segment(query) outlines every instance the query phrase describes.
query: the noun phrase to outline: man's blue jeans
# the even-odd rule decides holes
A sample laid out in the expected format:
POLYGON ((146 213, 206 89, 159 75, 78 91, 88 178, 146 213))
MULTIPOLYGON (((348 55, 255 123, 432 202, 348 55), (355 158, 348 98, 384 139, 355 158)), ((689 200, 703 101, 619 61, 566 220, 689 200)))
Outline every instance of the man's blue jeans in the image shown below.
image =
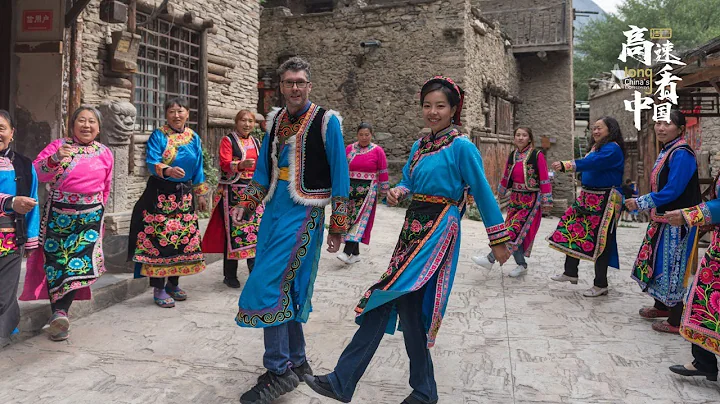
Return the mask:
POLYGON ((432 361, 427 345, 427 337, 422 316, 422 305, 426 286, 417 291, 409 293, 395 300, 364 314, 362 323, 351 341, 342 354, 333 372, 328 375, 329 381, 335 393, 345 400, 351 400, 357 384, 365 371, 378 347, 388 323, 393 306, 396 305, 405 343, 407 353, 410 360, 410 385, 413 389, 412 395, 423 403, 431 403, 437 401, 438 397, 432 361))
POLYGON ((266 369, 278 375, 284 374, 288 369, 289 365, 296 367, 300 366, 306 361, 305 350, 305 341, 301 323, 294 321, 290 321, 279 325, 264 328, 264 335, 265 353, 263 359, 263 364, 266 369))

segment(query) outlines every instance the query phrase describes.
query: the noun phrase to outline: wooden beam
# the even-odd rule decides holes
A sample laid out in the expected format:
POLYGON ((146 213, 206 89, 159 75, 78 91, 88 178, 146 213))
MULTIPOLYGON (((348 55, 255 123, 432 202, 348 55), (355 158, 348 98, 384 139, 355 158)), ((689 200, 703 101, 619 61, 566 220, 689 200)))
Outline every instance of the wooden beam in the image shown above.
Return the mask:
MULTIPOLYGON (((231 84, 232 80, 228 78, 220 76, 210 73, 209 72, 206 76, 209 81, 220 84, 231 84)), ((202 74, 201 77, 203 77, 202 74)))
POLYGON ((213 74, 224 77, 226 76, 229 70, 227 67, 220 66, 213 63, 209 63, 208 66, 208 71, 213 74))
POLYGON ((208 115, 211 119, 214 118, 220 118, 229 119, 234 121, 234 119, 238 111, 234 109, 214 106, 208 106, 208 115))
POLYGON ((211 63, 222 66, 232 69, 236 67, 235 63, 223 57, 214 55, 208 55, 208 62, 211 63))
POLYGON ((207 56, 208 52, 208 30, 203 30, 200 34, 199 46, 200 54, 199 91, 198 110, 198 132, 204 144, 207 144, 208 129, 208 106, 207 102, 208 98, 208 60, 207 56))
POLYGON ((704 65, 714 67, 720 67, 720 53, 716 53, 707 56, 704 62, 704 65))
POLYGON ((67 28, 71 26, 76 20, 79 15, 83 12, 86 7, 92 0, 80 0, 75 3, 71 9, 67 13, 65 19, 65 27, 67 28))
MULTIPOLYGON (((198 17, 192 12, 182 13, 174 10, 170 3, 168 5, 167 10, 161 13, 157 18, 171 23, 198 31, 207 31, 212 34, 216 34, 218 30, 217 26, 214 25, 214 21, 210 19, 203 19, 198 17), (188 18, 192 16, 192 20, 188 18)), ((146 0, 122 0, 126 3, 133 1, 137 1, 137 9, 144 13, 150 14, 156 9, 157 5, 146 0)))
POLYGON ((704 69, 698 72, 682 77, 682 81, 678 82, 678 88, 683 88, 690 87, 698 83, 704 82, 709 80, 715 77, 720 76, 720 67, 704 69))

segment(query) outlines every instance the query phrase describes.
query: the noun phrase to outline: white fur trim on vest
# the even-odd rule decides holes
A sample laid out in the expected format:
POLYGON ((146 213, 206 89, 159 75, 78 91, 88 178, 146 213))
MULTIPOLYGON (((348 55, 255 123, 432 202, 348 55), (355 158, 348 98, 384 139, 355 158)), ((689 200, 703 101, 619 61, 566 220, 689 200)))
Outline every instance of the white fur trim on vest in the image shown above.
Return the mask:
POLYGON ((277 146, 279 139, 278 134, 279 126, 278 128, 280 113, 284 109, 273 109, 268 115, 266 122, 273 122, 269 130, 274 131, 273 145, 270 145, 271 149, 271 174, 270 183, 267 194, 263 200, 264 204, 272 199, 277 186, 279 172, 278 165, 277 146))
POLYGON ((331 116, 335 116, 339 121, 341 134, 342 134, 342 125, 343 119, 337 111, 333 110, 326 110, 325 114, 322 121, 321 135, 324 144, 325 142, 327 129, 331 116))

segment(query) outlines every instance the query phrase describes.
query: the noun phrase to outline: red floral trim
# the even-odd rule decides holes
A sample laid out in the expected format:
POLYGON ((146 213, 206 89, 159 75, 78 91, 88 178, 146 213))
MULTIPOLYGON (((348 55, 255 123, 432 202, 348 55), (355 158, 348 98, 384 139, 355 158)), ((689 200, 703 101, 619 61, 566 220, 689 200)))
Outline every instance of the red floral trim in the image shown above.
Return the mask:
POLYGON ((510 235, 506 227, 505 223, 502 223, 495 226, 487 227, 486 229, 490 241, 490 245, 492 246, 504 243, 510 240, 510 235))
POLYGON ((194 187, 194 191, 195 195, 200 196, 207 195, 210 191, 208 184, 204 182, 199 184, 194 187))
POLYGON ((574 172, 576 169, 576 165, 574 160, 570 160, 568 161, 562 161, 561 163, 563 167, 563 172, 574 172))
POLYGON ((544 206, 548 206, 552 207, 553 205, 553 200, 552 193, 544 193, 540 194, 541 201, 541 205, 544 206))
POLYGON ((411 193, 409 189, 406 187, 402 186, 398 186, 393 189, 395 189, 401 192, 401 194, 398 199, 401 200, 405 199, 411 193))
POLYGON ((685 219, 686 223, 690 226, 701 226, 712 223, 712 219, 711 214, 705 203, 698 204, 700 205, 689 208, 682 209, 682 213, 685 219))
POLYGON ((346 234, 349 228, 348 211, 348 207, 349 199, 344 197, 332 197, 331 205, 332 207, 332 213, 330 219, 329 233, 334 234, 346 234))
POLYGON ((143 264, 141 268, 141 275, 148 277, 159 277, 180 276, 184 276, 197 274, 205 270, 206 266, 204 260, 199 262, 191 263, 185 263, 174 265, 166 265, 158 266, 160 265, 143 264))

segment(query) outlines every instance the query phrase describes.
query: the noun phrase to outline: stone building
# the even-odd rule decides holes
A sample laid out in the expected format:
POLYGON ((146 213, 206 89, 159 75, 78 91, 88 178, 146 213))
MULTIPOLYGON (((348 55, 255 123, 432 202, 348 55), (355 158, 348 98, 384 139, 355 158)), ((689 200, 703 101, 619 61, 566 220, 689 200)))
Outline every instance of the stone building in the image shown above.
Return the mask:
POLYGON ((189 99, 191 106, 190 124, 201 136, 208 151, 215 156, 220 134, 227 131, 237 110, 244 108, 254 110, 257 103, 257 60, 260 4, 257 0, 114 0, 16 0, 0 2, 0 107, 10 109, 17 121, 17 150, 32 158, 49 142, 65 135, 68 113, 81 104, 102 105, 105 121, 101 140, 112 148, 116 157, 114 188, 107 208, 106 227, 108 234, 127 233, 130 211, 144 188, 148 174, 144 162, 145 143, 154 128, 165 123, 162 105, 168 97, 183 96, 189 99))
MULTIPOLYGON (((512 146, 512 133, 516 126, 532 126, 538 145, 546 146, 550 160, 568 159, 572 157, 573 110, 572 79, 572 6, 570 1, 544 1, 414 0, 410 1, 310 0, 300 1, 268 0, 261 15, 259 63, 258 67, 260 94, 259 109, 261 113, 281 104, 275 70, 280 63, 294 55, 302 56, 311 62, 313 70, 312 100, 342 113, 346 143, 354 140, 356 126, 362 121, 371 122, 377 131, 375 141, 387 151, 392 179, 396 179, 423 124, 419 108, 419 90, 424 80, 441 73, 454 79, 467 91, 462 130, 470 136, 482 152, 488 177, 493 186, 499 182, 503 165, 512 146)), ((559 199, 572 198, 573 190, 570 176, 557 175, 555 195, 559 199)))

